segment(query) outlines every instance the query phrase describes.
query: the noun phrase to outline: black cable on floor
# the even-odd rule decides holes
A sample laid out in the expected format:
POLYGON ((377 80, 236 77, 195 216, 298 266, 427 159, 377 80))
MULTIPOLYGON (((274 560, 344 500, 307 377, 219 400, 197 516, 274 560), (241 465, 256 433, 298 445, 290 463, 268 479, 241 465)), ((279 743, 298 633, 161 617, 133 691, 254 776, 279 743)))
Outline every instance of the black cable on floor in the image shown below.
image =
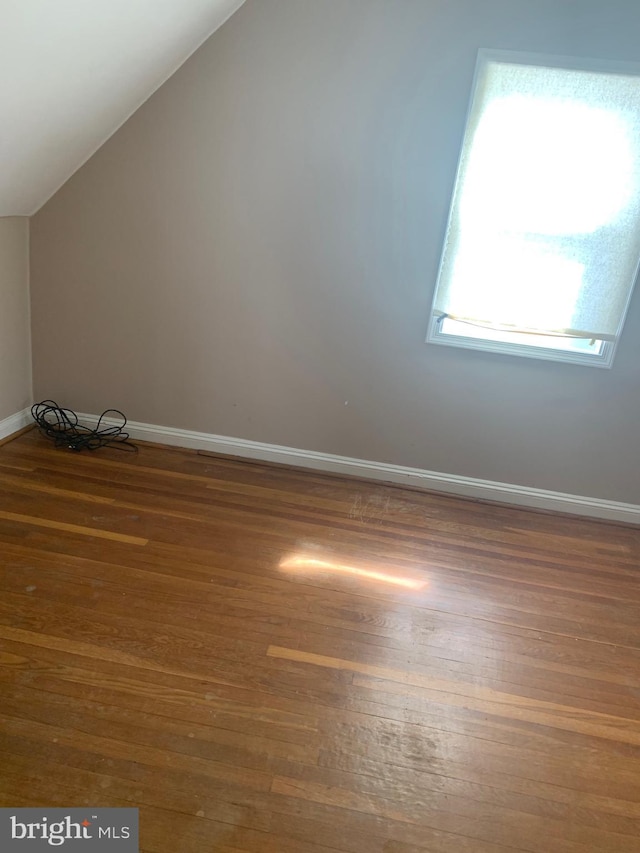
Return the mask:
POLYGON ((71 410, 59 407, 55 401, 45 400, 32 406, 31 413, 42 434, 54 441, 56 446, 66 447, 74 451, 93 450, 106 446, 110 446, 131 452, 137 452, 138 448, 129 441, 129 433, 124 430, 128 420, 120 410, 108 409, 103 412, 94 428, 88 427, 79 423, 76 413, 71 410), (101 421, 112 413, 122 418, 122 425, 103 426, 101 421))

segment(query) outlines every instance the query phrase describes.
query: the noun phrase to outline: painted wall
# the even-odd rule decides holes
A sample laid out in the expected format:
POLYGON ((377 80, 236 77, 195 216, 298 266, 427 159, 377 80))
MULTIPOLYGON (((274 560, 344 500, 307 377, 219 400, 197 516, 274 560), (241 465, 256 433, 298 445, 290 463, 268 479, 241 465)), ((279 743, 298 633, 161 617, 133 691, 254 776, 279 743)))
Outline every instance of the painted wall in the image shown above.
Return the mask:
POLYGON ((621 501, 640 502, 640 292, 635 296, 613 370, 609 371, 425 345, 424 340, 477 49, 481 47, 640 60, 640 5, 634 0, 249 0, 32 219, 32 277, 35 392, 82 411, 98 412, 115 405, 136 420, 621 501))
POLYGON ((25 217, 0 217, 0 420, 15 414, 31 404, 31 351, 29 303, 29 221, 25 217))

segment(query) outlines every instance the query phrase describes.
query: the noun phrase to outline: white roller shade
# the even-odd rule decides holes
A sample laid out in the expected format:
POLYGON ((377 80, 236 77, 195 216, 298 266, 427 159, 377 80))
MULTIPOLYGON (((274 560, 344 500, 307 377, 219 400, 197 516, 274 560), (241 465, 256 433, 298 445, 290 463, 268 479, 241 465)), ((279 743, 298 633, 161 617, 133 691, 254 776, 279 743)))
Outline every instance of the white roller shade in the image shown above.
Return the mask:
POLYGON ((640 259, 640 77, 628 70, 582 69, 570 61, 553 68, 553 60, 514 61, 514 56, 481 51, 434 301, 434 312, 481 325, 541 333, 568 334, 614 341, 620 330, 640 259))

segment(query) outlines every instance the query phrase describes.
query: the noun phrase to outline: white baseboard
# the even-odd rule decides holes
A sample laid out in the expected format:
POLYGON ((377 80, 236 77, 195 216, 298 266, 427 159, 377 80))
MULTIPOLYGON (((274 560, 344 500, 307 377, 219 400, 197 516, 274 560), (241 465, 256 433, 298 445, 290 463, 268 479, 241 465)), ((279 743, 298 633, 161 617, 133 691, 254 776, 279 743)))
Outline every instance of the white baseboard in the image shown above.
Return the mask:
POLYGON ((30 408, 26 408, 0 421, 0 440, 8 437, 34 422, 33 421, 30 408))
MULTIPOLYGON (((270 444, 225 436, 129 421, 126 428, 132 438, 146 441, 269 462, 298 466, 322 472, 355 476, 468 498, 511 504, 522 507, 547 510, 640 525, 640 505, 550 491, 511 484, 477 479, 414 468, 270 444)), ((78 414, 81 423, 94 424, 98 416, 88 414, 78 414)), ((119 424, 118 420, 106 418, 102 421, 106 425, 119 424)))

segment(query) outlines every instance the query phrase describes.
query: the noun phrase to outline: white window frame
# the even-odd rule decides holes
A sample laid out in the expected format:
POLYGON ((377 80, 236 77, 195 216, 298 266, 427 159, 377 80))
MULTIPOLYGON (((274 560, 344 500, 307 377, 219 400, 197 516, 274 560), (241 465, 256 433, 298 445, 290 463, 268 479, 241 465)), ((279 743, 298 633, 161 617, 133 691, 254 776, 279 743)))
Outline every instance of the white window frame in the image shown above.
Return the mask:
POLYGON ((592 354, 544 346, 535 346, 503 340, 491 340, 482 337, 482 330, 479 325, 477 336, 469 337, 443 332, 441 327, 443 319, 435 309, 435 301, 444 263, 447 240, 455 210, 456 196, 459 192, 463 150, 479 77, 485 63, 492 61, 573 70, 609 73, 623 73, 640 77, 640 63, 634 63, 489 49, 479 49, 465 122, 465 126, 451 199, 432 304, 426 343, 531 358, 609 369, 611 368, 640 271, 640 256, 637 262, 632 282, 614 341, 599 341, 599 352, 592 354))

